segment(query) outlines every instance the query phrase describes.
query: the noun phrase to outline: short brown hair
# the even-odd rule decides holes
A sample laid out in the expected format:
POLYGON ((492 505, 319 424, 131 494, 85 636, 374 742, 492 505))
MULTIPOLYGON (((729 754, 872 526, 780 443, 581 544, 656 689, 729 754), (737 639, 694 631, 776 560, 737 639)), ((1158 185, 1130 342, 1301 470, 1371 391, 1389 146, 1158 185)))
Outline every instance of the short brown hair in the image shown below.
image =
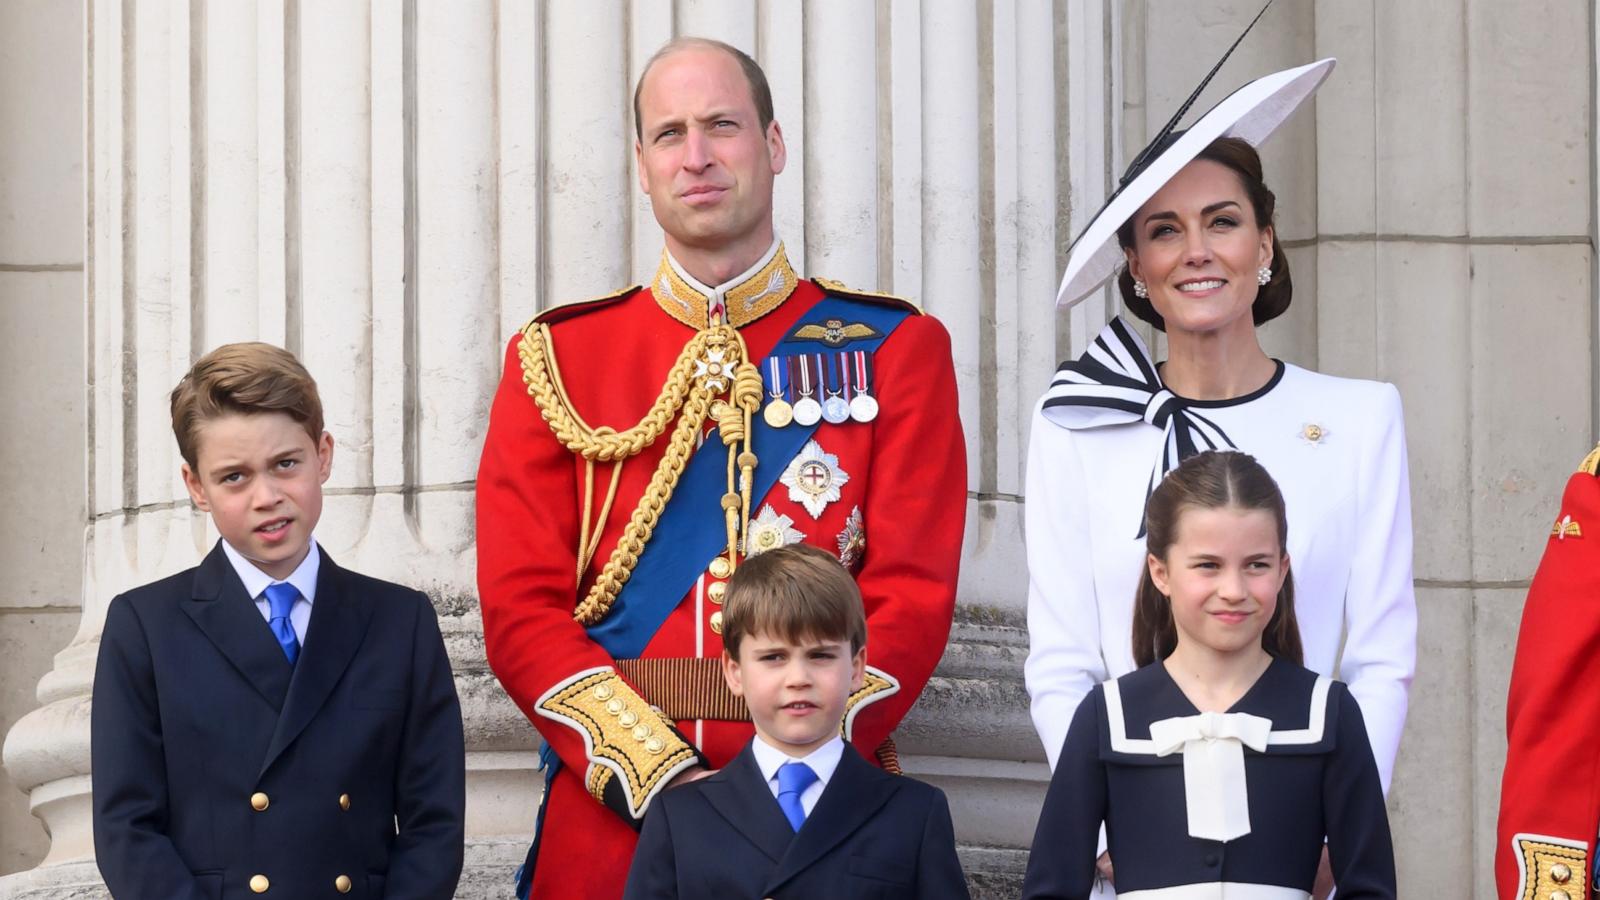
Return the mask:
POLYGON ((774 119, 774 109, 771 90, 764 72, 756 61, 747 54, 735 47, 722 41, 701 37, 687 36, 671 40, 656 51, 646 63, 638 79, 633 96, 633 107, 636 130, 636 139, 642 141, 642 117, 640 99, 644 82, 650 71, 656 63, 667 56, 680 51, 695 48, 720 50, 732 56, 739 65, 748 83, 763 135, 774 119))
POLYGON ((728 582, 723 613, 722 641, 729 655, 737 659, 742 639, 758 632, 797 644, 805 640, 849 640, 852 654, 858 653, 866 644, 866 627, 863 603, 855 581, 837 558, 816 546, 793 544, 767 551, 743 561, 728 582))
MULTIPOLYGON (((1164 561, 1176 538, 1180 514, 1189 509, 1230 509, 1270 511, 1277 525, 1280 556, 1287 556, 1287 523, 1285 502, 1274 480, 1252 456, 1238 451, 1207 451, 1192 457, 1168 473, 1149 498, 1146 511, 1147 553, 1164 561)), ((1157 589, 1146 563, 1137 590, 1132 631, 1134 661, 1139 668, 1168 657, 1177 647, 1177 631, 1169 599, 1157 589)), ((1286 573, 1272 616, 1262 634, 1262 647, 1271 655, 1302 665, 1303 651, 1295 610, 1292 573, 1286 573)))
POLYGON ((183 460, 193 469, 198 466, 198 437, 200 427, 210 420, 229 414, 285 413, 304 427, 315 443, 323 433, 323 412, 315 381, 294 355, 281 348, 258 341, 222 345, 199 359, 169 395, 173 431, 183 460))
MULTIPOLYGON (((1246 141, 1238 138, 1226 137, 1213 141, 1195 159, 1215 162, 1233 171, 1239 178, 1252 208, 1257 228, 1274 227, 1272 243, 1271 276, 1267 284, 1260 287, 1252 308, 1252 320, 1258 327, 1286 312, 1292 301, 1292 281, 1288 258, 1281 245, 1275 226, 1275 195, 1264 182, 1263 167, 1257 150, 1246 141)), ((1165 331, 1164 319, 1148 298, 1140 298, 1134 293, 1132 276, 1125 265, 1118 275, 1117 283, 1127 309, 1159 330, 1165 331)), ((1135 249, 1134 217, 1130 217, 1117 231, 1120 246, 1125 249, 1135 249)))

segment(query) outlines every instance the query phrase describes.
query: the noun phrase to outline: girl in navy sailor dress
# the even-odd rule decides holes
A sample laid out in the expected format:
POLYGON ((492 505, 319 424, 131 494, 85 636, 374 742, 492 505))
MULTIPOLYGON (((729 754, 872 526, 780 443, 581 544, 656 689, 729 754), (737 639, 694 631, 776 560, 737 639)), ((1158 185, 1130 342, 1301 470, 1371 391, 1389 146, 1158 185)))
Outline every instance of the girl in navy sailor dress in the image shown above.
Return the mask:
POLYGON ((1075 713, 1058 759, 1037 828, 1025 881, 1024 898, 1088 898, 1095 888, 1099 830, 1104 823, 1119 900, 1308 900, 1326 839, 1339 900, 1396 897, 1393 854, 1380 779, 1359 706, 1344 685, 1302 667, 1287 551, 1287 523, 1283 497, 1269 475, 1252 457, 1232 450, 1195 455, 1170 472, 1153 492, 1146 511, 1148 556, 1136 599, 1133 636, 1137 670, 1093 688, 1075 713))

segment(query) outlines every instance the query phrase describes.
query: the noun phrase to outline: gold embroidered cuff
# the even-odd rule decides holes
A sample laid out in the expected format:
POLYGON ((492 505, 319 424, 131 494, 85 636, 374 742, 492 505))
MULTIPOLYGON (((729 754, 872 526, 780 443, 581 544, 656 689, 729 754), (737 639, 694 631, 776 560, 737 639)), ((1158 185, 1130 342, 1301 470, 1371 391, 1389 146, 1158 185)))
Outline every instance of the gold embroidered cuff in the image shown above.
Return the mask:
POLYGON ((1521 900, 1572 900, 1586 896, 1587 848, 1585 844, 1571 840, 1540 835, 1518 834, 1513 839, 1518 858, 1519 870, 1523 874, 1521 900))
POLYGON ((851 741, 854 717, 864 708, 898 692, 900 688, 899 681, 885 671, 870 666, 866 667, 863 686, 851 694, 847 700, 841 731, 844 740, 851 741))
POLYGON ((682 771, 703 762, 697 750, 678 733, 670 721, 657 712, 608 666, 580 672, 547 691, 534 706, 539 715, 568 724, 583 734, 589 767, 585 774, 586 787, 594 798, 636 823, 642 818, 652 797, 682 771))

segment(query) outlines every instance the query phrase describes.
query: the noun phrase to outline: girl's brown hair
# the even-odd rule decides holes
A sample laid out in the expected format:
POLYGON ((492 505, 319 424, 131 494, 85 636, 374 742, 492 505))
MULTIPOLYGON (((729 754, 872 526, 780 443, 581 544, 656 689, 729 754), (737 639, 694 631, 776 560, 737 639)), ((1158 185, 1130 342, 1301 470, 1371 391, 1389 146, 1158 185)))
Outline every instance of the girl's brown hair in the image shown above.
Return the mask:
MULTIPOLYGON (((1254 214, 1256 227, 1262 229, 1273 226, 1271 277, 1266 285, 1261 286, 1252 307, 1252 318, 1255 325, 1259 326, 1281 315, 1289 308, 1292 298, 1292 283, 1288 258, 1279 241, 1275 226, 1275 194, 1265 185, 1261 160, 1255 148, 1242 138, 1218 138, 1195 157, 1217 163, 1231 170, 1240 180, 1254 214)), ((1132 276, 1125 265, 1118 275, 1117 283, 1127 309, 1159 330, 1165 331, 1164 320, 1149 299, 1134 295, 1132 276)), ((1117 231, 1120 246, 1125 249, 1136 249, 1134 223, 1136 216, 1128 219, 1117 231)))
MULTIPOLYGON (((1259 510, 1271 512, 1276 521, 1280 556, 1287 556, 1287 526, 1285 502, 1274 480, 1253 457, 1237 451, 1206 451, 1190 458, 1169 473, 1149 497, 1146 510, 1147 553, 1164 561, 1177 537, 1177 528, 1183 511, 1216 509, 1259 510)), ((1146 560, 1137 591, 1132 633, 1134 661, 1139 668, 1165 658, 1177 648, 1178 634, 1169 599, 1156 588, 1146 560)), ((1293 573, 1286 573, 1273 614, 1262 635, 1262 647, 1272 656, 1302 664, 1303 650, 1293 603, 1293 573)))

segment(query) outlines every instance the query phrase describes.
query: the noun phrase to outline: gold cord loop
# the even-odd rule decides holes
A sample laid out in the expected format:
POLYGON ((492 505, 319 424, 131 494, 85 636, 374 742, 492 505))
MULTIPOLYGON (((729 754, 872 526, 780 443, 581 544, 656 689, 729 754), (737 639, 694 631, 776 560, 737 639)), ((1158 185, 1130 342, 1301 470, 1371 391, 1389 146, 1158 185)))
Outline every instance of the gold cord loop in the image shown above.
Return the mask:
POLYGON ((728 489, 724 499, 730 561, 736 560, 740 534, 748 530, 751 484, 756 458, 751 445, 751 414, 759 408, 764 392, 759 370, 749 360, 743 337, 730 325, 716 325, 698 332, 684 347, 670 371, 657 399, 640 423, 619 433, 608 427, 591 428, 574 409, 557 366, 548 326, 534 321, 524 329, 519 354, 528 391, 556 438, 586 461, 585 495, 578 551, 578 580, 582 579, 597 545, 615 496, 622 462, 654 444, 677 417, 666 450, 616 546, 586 596, 575 608, 574 619, 585 625, 595 625, 609 613, 619 592, 632 573, 695 447, 708 415, 712 414, 728 450, 728 489), (599 518, 591 523, 593 499, 593 462, 615 462, 610 490, 599 518), (717 400, 726 393, 731 403, 717 400))

